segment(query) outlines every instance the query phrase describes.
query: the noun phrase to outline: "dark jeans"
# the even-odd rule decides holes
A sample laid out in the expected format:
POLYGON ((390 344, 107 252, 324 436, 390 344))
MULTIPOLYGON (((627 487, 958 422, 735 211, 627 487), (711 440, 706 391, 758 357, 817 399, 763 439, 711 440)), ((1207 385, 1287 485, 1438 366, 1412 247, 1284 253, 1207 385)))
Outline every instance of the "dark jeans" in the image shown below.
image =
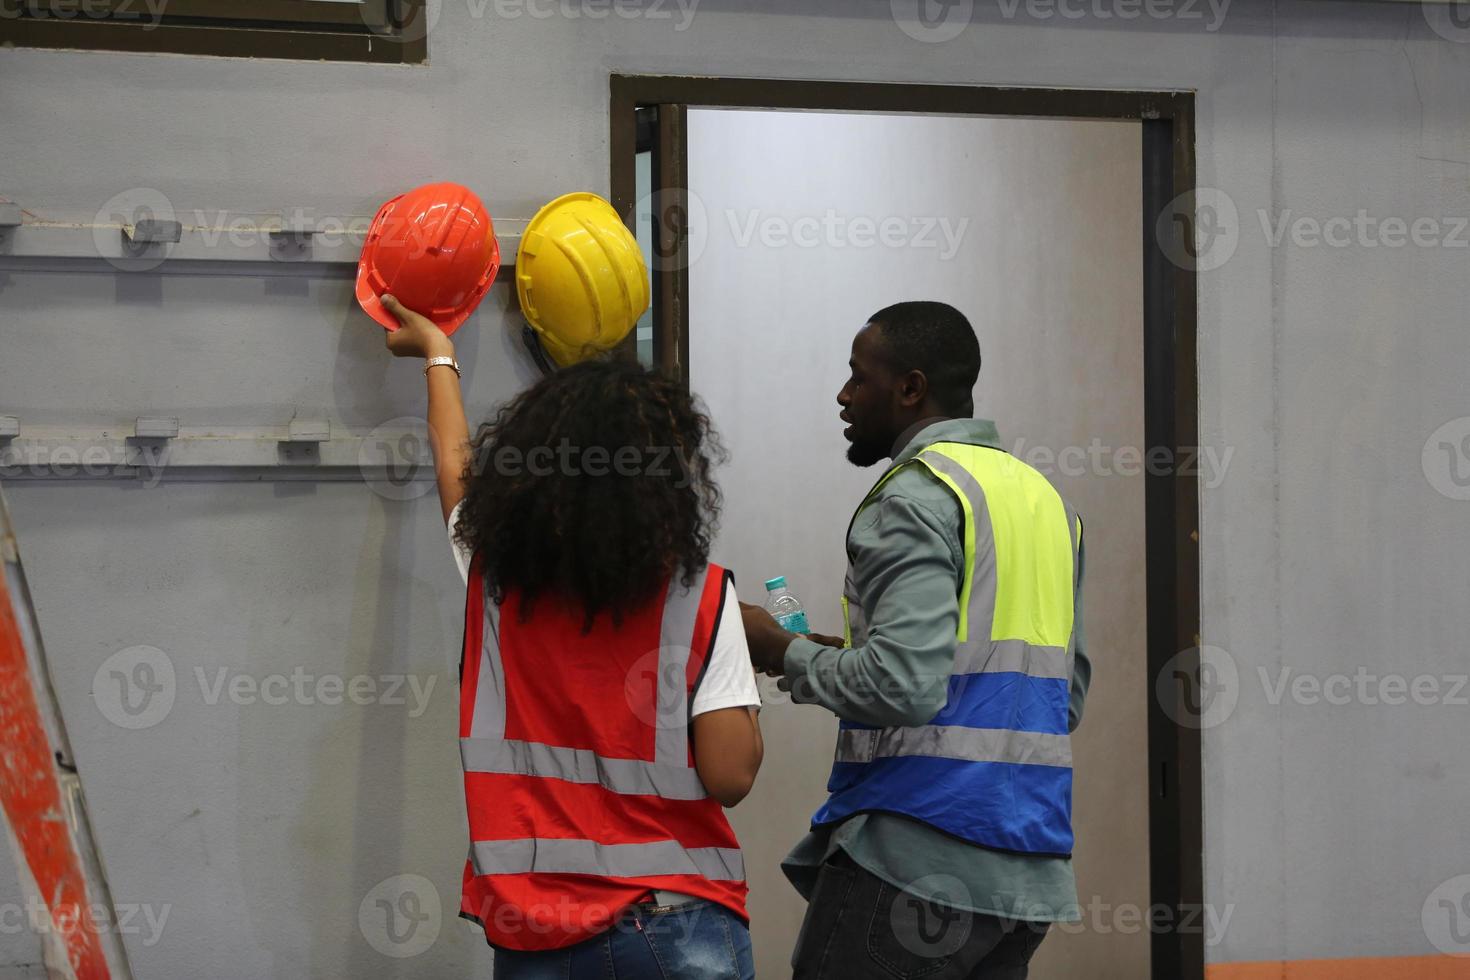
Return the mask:
POLYGON ((1029 961, 1046 934, 1050 924, 1009 920, 931 904, 908 894, 855 864, 844 852, 839 851, 821 867, 792 959, 795 980, 959 980, 1020 980, 1027 976, 1029 961))
POLYGON ((754 980, 753 951, 747 924, 733 912, 713 902, 697 901, 682 905, 660 907, 642 903, 629 908, 611 929, 567 948, 533 952, 496 949, 494 955, 494 980, 731 980, 754 980))

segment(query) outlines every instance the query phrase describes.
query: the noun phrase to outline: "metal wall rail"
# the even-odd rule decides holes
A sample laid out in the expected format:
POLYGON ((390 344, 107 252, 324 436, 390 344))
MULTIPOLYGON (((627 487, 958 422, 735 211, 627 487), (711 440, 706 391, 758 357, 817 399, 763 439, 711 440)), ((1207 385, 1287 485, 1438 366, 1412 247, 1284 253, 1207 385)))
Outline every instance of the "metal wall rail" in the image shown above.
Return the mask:
MULTIPOLYGON (((309 221, 287 221, 266 215, 223 222, 197 214, 194 221, 171 218, 143 218, 130 222, 97 220, 97 215, 34 215, 16 205, 0 203, 0 272, 63 272, 136 273, 353 278, 370 217, 357 216, 309 221)), ((526 219, 496 221, 502 268, 513 268, 526 219)))
POLYGON ((90 430, 21 426, 15 417, 0 417, 0 482, 125 480, 151 486, 164 482, 311 481, 367 483, 388 496, 407 499, 424 493, 435 478, 426 427, 407 419, 366 431, 344 431, 321 420, 298 420, 277 429, 181 428, 175 418, 144 418, 129 427, 90 430))

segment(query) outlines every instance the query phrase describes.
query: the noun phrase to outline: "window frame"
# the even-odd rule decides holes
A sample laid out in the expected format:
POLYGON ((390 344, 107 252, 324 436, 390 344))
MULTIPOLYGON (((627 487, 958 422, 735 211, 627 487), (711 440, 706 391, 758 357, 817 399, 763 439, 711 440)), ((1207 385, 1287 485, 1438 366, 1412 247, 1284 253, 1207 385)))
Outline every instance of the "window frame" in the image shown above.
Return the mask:
POLYGON ((354 3, 325 0, 253 0, 247 7, 231 0, 0 0, 0 43, 18 47, 107 51, 180 53, 209 56, 341 61, 383 64, 423 64, 427 62, 427 33, 422 26, 429 13, 426 0, 364 0, 354 3))

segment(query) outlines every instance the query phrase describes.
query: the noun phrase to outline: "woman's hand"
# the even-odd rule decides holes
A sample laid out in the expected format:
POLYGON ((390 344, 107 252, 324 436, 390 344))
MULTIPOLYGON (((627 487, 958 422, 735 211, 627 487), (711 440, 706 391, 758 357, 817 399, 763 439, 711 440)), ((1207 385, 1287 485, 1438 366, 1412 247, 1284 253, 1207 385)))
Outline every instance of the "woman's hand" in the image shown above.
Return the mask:
POLYGON ((451 339, 435 324, 423 316, 406 308, 392 295, 384 294, 380 300, 384 308, 394 315, 400 323, 399 329, 386 332, 386 343, 388 350, 396 357, 417 357, 426 358, 440 356, 454 357, 454 348, 451 339))

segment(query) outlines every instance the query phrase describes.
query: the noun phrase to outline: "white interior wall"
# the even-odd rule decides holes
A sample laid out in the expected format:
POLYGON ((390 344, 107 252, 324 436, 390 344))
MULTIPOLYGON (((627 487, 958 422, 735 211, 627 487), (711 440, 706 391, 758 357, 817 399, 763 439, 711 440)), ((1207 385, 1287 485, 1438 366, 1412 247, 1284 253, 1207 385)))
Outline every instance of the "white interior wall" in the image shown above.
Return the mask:
MULTIPOLYGON (((1468 284, 1456 247, 1272 244, 1257 215, 1451 217, 1467 213, 1469 46, 1442 15, 1411 4, 1235 0, 1219 24, 1202 4, 1157 7, 1167 16, 1068 16, 1043 4, 976 5, 965 28, 939 44, 911 38, 878 0, 703 0, 687 20, 672 4, 634 3, 641 17, 534 16, 523 5, 444 2, 430 41, 431 65, 412 68, 24 50, 0 50, 0 193, 38 213, 92 211, 126 188, 157 187, 179 208, 370 215, 380 201, 429 178, 469 182, 501 217, 527 219, 542 202, 571 189, 607 190, 607 76, 612 71, 1197 91, 1199 184, 1225 192, 1237 210, 1231 258, 1199 277, 1200 438, 1234 455, 1226 479, 1201 497, 1203 636, 1233 657, 1242 684, 1232 716, 1206 733, 1206 899, 1234 911, 1214 961, 1433 953, 1421 912, 1435 887, 1467 871, 1462 708, 1271 703, 1257 672, 1461 674, 1462 583, 1470 572, 1463 502, 1425 478, 1420 452, 1440 424, 1462 418, 1468 284)), ((133 951, 147 975, 294 976, 309 962, 323 975, 419 976, 488 961, 454 921, 424 958, 393 960, 371 950, 353 924, 363 885, 406 872, 427 873, 448 901, 456 889, 460 822, 447 699, 404 728, 400 755, 376 758, 365 711, 344 711, 333 749, 360 761, 338 778, 380 793, 407 836, 355 834, 350 865, 333 849, 305 860, 278 822, 305 836, 349 833, 353 795, 313 804, 305 789, 324 778, 302 752, 279 755, 266 775, 229 708, 140 735, 99 726, 89 687, 101 661, 130 644, 196 650, 183 625, 255 600, 284 575, 299 622, 323 586, 290 560, 309 552, 368 609, 410 600, 416 623, 436 622, 410 654, 393 626, 358 641, 331 619, 277 635, 283 659, 345 665, 375 649, 446 671, 443 643, 459 629, 453 576, 426 503, 389 508, 363 491, 204 487, 165 494, 31 484, 10 492, 61 691, 119 896, 174 905, 175 924, 158 946, 133 951), (255 558, 204 571, 203 557, 243 540, 255 558), (239 833, 232 801, 251 786, 262 812, 239 833), (158 765, 175 741, 200 758, 180 775, 158 765), (210 847, 194 855, 169 839, 191 822, 210 847), (209 515, 169 524, 181 496, 209 515), (164 596, 200 613, 158 616, 164 596), (144 516, 159 533, 129 538, 144 516), (289 529, 285 544, 261 536, 270 527, 289 529)), ((113 425, 149 411, 273 421, 304 405, 374 423, 416 410, 417 373, 387 363, 343 282, 316 283, 303 293, 261 280, 195 281, 0 273, 0 411, 27 419, 113 425)), ((498 286, 466 330, 471 410, 483 414, 529 378, 498 286)), ((285 713, 273 719, 305 744, 329 718, 285 713)), ((208 647, 245 650, 240 627, 208 647)))

